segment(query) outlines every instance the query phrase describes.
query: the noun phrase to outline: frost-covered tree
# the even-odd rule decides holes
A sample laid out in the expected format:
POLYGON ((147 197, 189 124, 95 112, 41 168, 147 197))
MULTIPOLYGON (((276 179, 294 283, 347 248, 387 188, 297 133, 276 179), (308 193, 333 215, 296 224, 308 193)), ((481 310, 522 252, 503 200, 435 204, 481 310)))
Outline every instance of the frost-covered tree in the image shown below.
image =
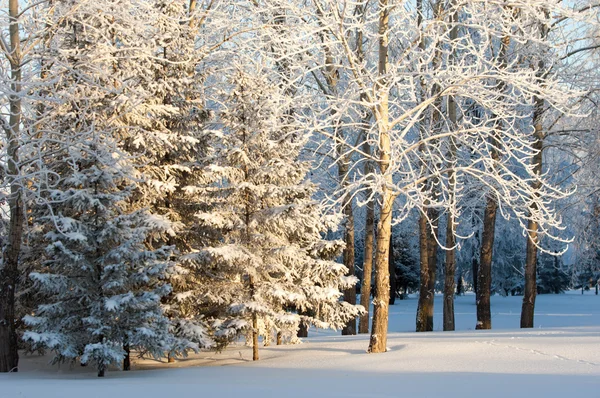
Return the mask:
POLYGON ((167 277, 174 291, 162 300, 172 324, 172 331, 177 337, 171 350, 170 361, 176 354, 184 354, 189 349, 212 346, 209 327, 205 323, 194 300, 198 286, 193 272, 186 268, 186 262, 181 259, 189 252, 202 246, 207 239, 192 216, 198 209, 195 191, 185 188, 196 183, 199 175, 200 159, 204 146, 201 135, 203 126, 210 112, 205 109, 199 64, 203 54, 196 46, 196 39, 199 34, 197 26, 203 14, 197 14, 194 2, 178 0, 149 2, 147 11, 150 16, 151 28, 147 45, 152 56, 137 62, 139 72, 136 77, 136 95, 144 101, 126 114, 123 123, 136 127, 130 130, 125 145, 126 150, 136 156, 136 170, 142 182, 130 200, 131 208, 149 208, 153 214, 161 215, 170 222, 171 227, 163 235, 154 237, 148 243, 154 247, 166 244, 176 247, 172 259, 176 265, 167 277))
POLYGON ((140 78, 154 57, 149 46, 152 29, 146 26, 148 2, 117 2, 84 1, 59 3, 47 16, 47 25, 52 28, 51 40, 45 53, 52 64, 44 77, 52 85, 46 91, 44 112, 49 116, 39 121, 33 147, 39 151, 37 187, 40 205, 35 214, 46 234, 40 244, 46 244, 47 259, 42 270, 30 275, 45 298, 33 315, 25 319, 34 330, 25 334, 25 339, 56 351, 55 362, 79 358, 82 363, 96 363, 99 376, 103 376, 108 365, 123 361, 124 368, 129 368, 129 350, 161 356, 171 344, 168 319, 164 316, 160 301, 171 290, 165 279, 170 268, 169 256, 172 249, 164 245, 156 249, 147 247, 148 238, 164 235, 172 228, 168 219, 159 215, 150 215, 146 209, 131 209, 131 201, 143 178, 136 163, 139 159, 122 148, 132 133, 141 129, 139 106, 148 102, 148 96, 140 88, 140 78))
POLYGON ((332 260, 344 246, 338 241, 324 241, 321 236, 331 223, 324 223, 319 206, 312 199, 316 187, 305 180, 310 164, 297 160, 304 143, 303 137, 280 123, 291 99, 281 94, 273 83, 255 73, 245 72, 240 68, 233 79, 229 93, 224 93, 219 129, 212 132, 212 147, 208 165, 203 171, 204 184, 196 187, 209 210, 195 214, 200 223, 220 238, 212 245, 186 257, 198 266, 196 272, 205 277, 208 285, 205 296, 207 310, 220 305, 226 312, 215 317, 219 337, 227 339, 243 331, 252 336, 253 359, 258 360, 258 334, 270 340, 273 330, 294 337, 300 323, 337 329, 359 313, 359 308, 340 301, 340 290, 356 284, 356 277, 345 277, 346 267, 332 260))
POLYGON ((129 171, 114 143, 91 128, 87 139, 81 137, 77 144, 73 143, 65 155, 61 180, 51 191, 48 199, 53 203, 44 220, 49 231, 46 235, 48 259, 42 272, 30 274, 37 287, 48 301, 40 303, 33 316, 27 316, 25 320, 34 330, 25 333, 25 339, 55 351, 54 362, 73 360, 78 357, 82 363, 97 364, 99 376, 103 376, 108 365, 124 363, 124 368, 128 369, 130 349, 160 357, 167 350, 170 338, 168 319, 164 316, 160 301, 171 289, 164 279, 169 266, 168 257, 171 250, 167 247, 149 251, 144 243, 148 235, 160 232, 164 221, 141 211, 131 213, 123 212, 123 206, 133 187, 123 185, 127 180, 129 171))

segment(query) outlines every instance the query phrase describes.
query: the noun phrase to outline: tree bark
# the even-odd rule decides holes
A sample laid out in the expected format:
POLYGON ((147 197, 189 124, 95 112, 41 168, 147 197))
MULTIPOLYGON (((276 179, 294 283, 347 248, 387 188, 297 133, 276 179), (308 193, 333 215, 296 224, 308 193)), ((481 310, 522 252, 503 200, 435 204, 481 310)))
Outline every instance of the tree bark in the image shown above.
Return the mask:
MULTIPOLYGON (((520 323, 520 328, 533 328, 534 324, 534 314, 537 289, 536 279, 537 277, 537 260, 538 250, 537 245, 539 237, 538 232, 539 227, 538 223, 530 219, 528 222, 528 235, 526 249, 525 276, 524 294, 523 299, 520 323)), ((544 104, 544 100, 537 97, 535 101, 534 118, 534 136, 535 140, 533 147, 536 152, 533 157, 534 172, 538 178, 541 178, 543 163, 543 152, 542 154, 544 136, 542 120, 544 104)), ((533 182, 534 195, 538 193, 542 182, 538 179, 533 182)), ((537 207, 534 202, 531 207, 531 213, 537 211, 537 207)))
MULTIPOLYGON (((520 324, 521 328, 532 328, 534 325, 534 314, 537 289, 536 281, 537 275, 537 264, 538 250, 537 245, 539 241, 538 231, 539 227, 538 223, 531 219, 528 222, 528 234, 526 252, 524 297, 523 300, 520 324)), ((541 97, 536 97, 533 116, 534 132, 534 138, 533 149, 536 151, 532 158, 533 170, 537 178, 533 181, 532 186, 536 200, 539 195, 539 190, 542 184, 540 179, 543 171, 543 147, 545 136, 543 126, 543 117, 545 101, 541 97)), ((541 38, 546 39, 549 33, 549 27, 541 24, 540 28, 541 38)), ((538 77, 545 73, 545 63, 542 57, 538 64, 538 77)), ((532 201, 530 215, 538 211, 536 203, 532 201)))
POLYGON ((252 337, 253 345, 252 343, 253 355, 253 361, 255 361, 259 360, 259 356, 258 329, 258 317, 256 313, 255 312, 252 316, 252 337))
POLYGON ((454 298, 456 266, 455 261, 455 251, 454 247, 456 243, 455 239, 454 218, 450 211, 447 216, 446 247, 450 249, 446 251, 444 283, 443 325, 443 331, 451 331, 455 330, 454 298))
POLYGON ((391 221, 393 204, 394 198, 389 191, 384 189, 382 197, 383 201, 381 208, 380 218, 377 231, 377 247, 375 265, 375 290, 376 294, 373 303, 374 313, 368 352, 375 353, 381 353, 387 351, 387 334, 389 310, 389 253, 391 229, 391 221))
MULTIPOLYGON (((372 189, 366 188, 366 196, 368 201, 366 206, 365 225, 364 251, 363 262, 363 278, 361 286, 361 296, 360 303, 365 311, 359 318, 359 322, 358 333, 365 334, 369 332, 370 309, 371 288, 373 265, 374 235, 375 224, 374 219, 375 206, 372 189)), ((362 145, 363 151, 366 158, 364 162, 364 175, 367 176, 373 172, 373 165, 369 158, 371 154, 371 146, 368 140, 368 129, 363 127, 362 135, 364 141, 362 145)), ((356 55, 361 64, 364 60, 363 42, 364 38, 363 32, 360 28, 356 28, 356 55)), ((358 3, 356 7, 355 15, 359 15, 361 19, 365 17, 367 5, 358 3)), ((364 126, 368 125, 372 116, 366 111, 361 120, 364 126)), ((365 93, 361 93, 361 98, 364 102, 368 100, 365 93)))
POLYGON ((365 313, 360 316, 359 323, 359 333, 363 334, 369 333, 369 317, 371 287, 371 283, 373 260, 374 230, 374 201, 370 200, 367 204, 366 209, 365 235, 363 269, 363 279, 361 287, 361 299, 360 303, 365 309, 365 313))
MULTIPOLYGON (((355 247, 354 243, 355 237, 354 219, 352 205, 349 195, 345 195, 348 199, 344 199, 344 212, 346 217, 345 226, 345 248, 343 252, 343 256, 344 264, 348 270, 347 275, 350 276, 354 276, 355 272, 354 268, 355 258, 355 247)), ((344 301, 352 305, 356 305, 356 288, 353 285, 344 291, 344 301)), ((351 318, 342 330, 342 335, 356 335, 356 318, 351 318)), ((344 176, 342 181, 346 181, 348 169, 346 168, 340 168, 340 175, 344 176)))
POLYGON ((496 199, 492 197, 488 197, 483 220, 483 228, 479 266, 476 298, 477 306, 477 320, 476 329, 491 329, 491 310, 490 306, 491 286, 491 267, 493 255, 493 248, 495 236, 495 228, 497 209, 497 203, 496 199))
POLYGON ((9 103, 10 115, 8 125, 4 124, 7 146, 7 179, 10 186, 10 195, 8 199, 10 214, 8 233, 8 241, 3 254, 3 266, 0 270, 0 372, 18 372, 18 341, 15 322, 15 294, 18 286, 19 274, 18 266, 23 232, 24 212, 22 201, 23 192, 18 179, 19 173, 19 137, 21 121, 21 56, 18 18, 19 14, 19 0, 9 0, 9 18, 10 54, 5 54, 9 59, 11 67, 11 93, 9 97, 9 103))
MULTIPOLYGON (((477 301, 477 320, 476 329, 491 329, 491 310, 490 306, 491 286, 491 271, 493 256, 493 248, 495 236, 495 227, 498 204, 496 199, 491 193, 487 198, 484 212, 483 223, 483 228, 478 275, 477 291, 476 295, 477 301)), ((495 125, 496 132, 490 140, 491 146, 491 154, 494 165, 500 161, 501 141, 498 136, 502 130, 502 125, 495 125)), ((507 35, 502 38, 498 57, 502 67, 507 67, 508 63, 506 59, 511 40, 510 36, 507 35)), ((498 91, 501 93, 505 91, 506 83, 501 81, 498 85, 498 91)))
POLYGON ((381 203, 380 217, 377 229, 377 245, 375 263, 375 287, 376 293, 373 303, 374 312, 368 353, 381 353, 387 351, 387 337, 389 306, 389 256, 392 212, 395 196, 391 189, 393 182, 392 175, 389 171, 391 152, 391 145, 389 119, 389 87, 386 79, 388 62, 388 47, 389 13, 388 0, 379 0, 378 78, 376 88, 378 102, 375 114, 378 126, 379 140, 379 156, 378 165, 384 180, 381 196, 381 203))
MULTIPOLYGON (((453 331, 455 327, 454 302, 455 280, 456 269, 455 252, 456 239, 455 238, 455 220, 454 213, 456 180, 456 176, 453 168, 456 164, 456 153, 457 149, 455 139, 450 136, 449 162, 451 166, 449 174, 450 201, 451 207, 448 211, 447 217, 446 236, 446 254, 444 270, 444 291, 443 314, 443 331, 453 331)), ((447 110, 451 128, 456 128, 457 120, 457 106, 455 98, 449 95, 447 110)), ((458 12, 456 11, 451 14, 450 19, 452 26, 450 33, 450 40, 455 41, 458 36, 458 30, 457 26, 458 18, 458 12)), ((455 51, 452 51, 450 58, 454 65, 455 51)), ((455 5, 456 1, 451 2, 455 5)))
POLYGON ((478 282, 479 264, 477 256, 476 250, 475 248, 473 249, 472 266, 473 292, 477 295, 478 288, 477 283, 478 282))
MULTIPOLYGON (((416 332, 433 331, 433 300, 429 299, 430 292, 429 288, 431 284, 429 280, 431 274, 429 269, 430 265, 429 247, 430 242, 429 235, 429 227, 426 215, 423 213, 419 219, 419 237, 420 259, 420 285, 416 324, 416 332)), ((421 211, 425 212, 428 210, 424 209, 421 211)))

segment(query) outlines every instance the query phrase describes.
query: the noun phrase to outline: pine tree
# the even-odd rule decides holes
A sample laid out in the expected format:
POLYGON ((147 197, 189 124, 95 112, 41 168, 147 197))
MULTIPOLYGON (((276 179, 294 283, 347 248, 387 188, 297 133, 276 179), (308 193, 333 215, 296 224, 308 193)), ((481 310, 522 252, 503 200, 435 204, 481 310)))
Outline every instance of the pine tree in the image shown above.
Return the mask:
POLYGON ((225 311, 217 321, 218 335, 225 339, 247 331, 252 339, 254 361, 258 359, 258 338, 261 333, 269 341, 273 329, 293 339, 300 322, 321 327, 339 328, 358 314, 358 307, 337 301, 342 294, 339 290, 355 285, 356 277, 344 277, 347 268, 333 260, 343 247, 340 241, 326 242, 321 237, 328 225, 323 223, 319 206, 312 198, 316 187, 305 180, 310 165, 297 159, 304 143, 295 132, 279 124, 288 103, 271 82, 239 70, 235 76, 231 90, 224 100, 225 108, 220 114, 222 129, 212 132, 212 152, 203 174, 205 184, 197 188, 210 210, 195 214, 201 225, 222 238, 187 259, 198 264, 197 270, 207 279, 212 293, 206 295, 206 309, 220 306, 225 311))
POLYGON ((137 171, 142 182, 130 201, 133 208, 149 208, 153 214, 158 214, 170 221, 172 228, 164 234, 153 238, 150 244, 154 246, 165 244, 174 246, 176 250, 172 258, 176 265, 167 276, 174 291, 163 299, 164 308, 171 321, 172 331, 176 337, 170 350, 170 360, 177 355, 185 355, 187 350, 213 346, 211 328, 206 323, 198 305, 197 296, 204 294, 203 287, 196 279, 194 270, 189 268, 190 263, 185 260, 185 255, 205 244, 205 234, 199 228, 192 215, 200 209, 195 205, 197 195, 193 188, 197 181, 201 164, 199 160, 204 148, 202 133, 203 126, 210 114, 204 107, 201 89, 202 77, 197 66, 201 55, 195 47, 195 22, 192 10, 186 7, 186 1, 180 0, 174 1, 161 0, 152 3, 149 12, 153 15, 152 30, 148 45, 153 57, 144 60, 143 66, 147 69, 147 73, 140 74, 136 88, 139 97, 145 100, 126 115, 125 122, 137 128, 131 130, 125 148, 137 157, 137 171))
POLYGON ((54 30, 47 54, 53 65, 46 77, 54 86, 48 90, 46 112, 49 116, 40 122, 37 143, 42 160, 38 190, 43 203, 36 215, 46 233, 44 237, 47 258, 42 271, 30 274, 45 300, 26 321, 34 330, 25 334, 25 338, 36 345, 48 347, 55 352, 55 363, 79 358, 82 363, 95 363, 102 377, 108 365, 123 362, 125 369, 130 366, 129 354, 131 350, 160 357, 172 344, 168 319, 164 316, 160 301, 172 288, 164 281, 170 269, 170 247, 148 248, 146 244, 150 238, 163 235, 173 228, 169 220, 159 215, 150 215, 146 209, 131 209, 133 193, 139 192, 140 174, 135 164, 138 159, 123 149, 123 144, 141 125, 135 120, 136 110, 148 98, 138 87, 139 79, 148 70, 143 67, 154 57, 141 43, 146 43, 151 30, 145 29, 146 2, 121 2, 83 1, 76 4, 66 2, 58 4, 54 13, 47 15, 54 30))
POLYGON ((46 217, 48 261, 43 272, 30 274, 36 285, 49 301, 40 305, 33 316, 26 317, 26 321, 36 331, 26 333, 24 338, 56 351, 55 362, 79 358, 82 363, 95 362, 101 377, 108 365, 121 362, 132 349, 161 357, 169 342, 168 320, 164 316, 159 300, 171 290, 164 280, 169 265, 168 258, 170 250, 167 246, 154 251, 146 249, 144 242, 150 234, 161 232, 164 221, 143 211, 129 213, 123 212, 123 205, 134 187, 124 185, 130 172, 113 140, 90 128, 86 138, 72 144, 64 160, 61 180, 51 192, 48 200, 53 203, 46 217))

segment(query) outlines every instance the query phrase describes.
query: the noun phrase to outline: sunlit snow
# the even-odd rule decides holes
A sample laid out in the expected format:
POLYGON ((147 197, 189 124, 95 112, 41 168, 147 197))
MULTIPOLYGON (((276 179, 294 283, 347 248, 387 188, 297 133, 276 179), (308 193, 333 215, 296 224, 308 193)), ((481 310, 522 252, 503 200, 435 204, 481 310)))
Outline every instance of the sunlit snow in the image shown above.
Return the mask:
POLYGON ((435 333, 413 333, 417 299, 399 300, 390 309, 389 352, 384 354, 367 354, 368 335, 342 336, 333 332, 311 329, 308 338, 298 345, 260 347, 261 361, 252 362, 251 349, 242 343, 235 344, 222 353, 204 352, 172 363, 135 359, 132 372, 110 371, 105 379, 98 379, 94 368, 75 366, 52 367, 46 364, 48 357, 22 356, 20 373, 0 375, 0 398, 65 398, 72 397, 101 398, 127 396, 148 398, 217 396, 224 397, 463 397, 475 396, 496 397, 600 397, 600 297, 590 293, 571 292, 561 295, 539 295, 536 307, 536 329, 518 330, 522 297, 492 297, 492 331, 475 331, 475 301, 472 295, 458 297, 456 301, 456 316, 457 332, 441 332, 441 297, 436 297, 435 333))

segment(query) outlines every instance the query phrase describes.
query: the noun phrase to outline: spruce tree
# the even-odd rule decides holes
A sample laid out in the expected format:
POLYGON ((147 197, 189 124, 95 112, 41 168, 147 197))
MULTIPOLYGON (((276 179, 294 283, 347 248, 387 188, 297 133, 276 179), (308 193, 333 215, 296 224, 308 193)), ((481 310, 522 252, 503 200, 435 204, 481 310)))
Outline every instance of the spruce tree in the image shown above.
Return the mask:
POLYGON ((40 153, 38 188, 40 203, 36 215, 45 233, 41 244, 45 244, 47 256, 43 270, 30 274, 43 299, 33 315, 24 320, 34 329, 24 335, 33 344, 53 349, 56 362, 78 359, 83 363, 95 363, 101 377, 109 365, 122 362, 128 369, 130 350, 161 356, 172 344, 168 320, 164 315, 160 300, 171 291, 165 280, 172 267, 169 261, 171 247, 148 248, 147 243, 151 237, 163 235, 172 229, 171 221, 160 215, 152 215, 144 208, 132 209, 131 202, 143 179, 136 163, 140 160, 123 148, 123 143, 141 126, 135 116, 148 97, 137 85, 153 55, 144 44, 153 32, 146 27, 148 6, 146 2, 109 2, 84 0, 76 3, 68 1, 56 4, 55 12, 47 15, 52 32, 46 55, 53 65, 45 77, 51 86, 45 99, 46 118, 40 122, 35 146, 40 153))
POLYGON ((254 361, 258 359, 258 338, 261 333, 269 341, 274 330, 294 339, 300 322, 321 327, 339 328, 358 314, 360 308, 339 301, 342 289, 355 285, 356 277, 346 277, 347 267, 332 260, 341 252, 344 244, 339 241, 326 241, 321 238, 328 226, 323 220, 320 207, 312 198, 316 187, 305 180, 310 164, 299 160, 299 153, 305 143, 292 128, 281 124, 290 100, 278 91, 276 84, 254 74, 239 70, 234 77, 230 91, 223 100, 224 108, 219 115, 221 128, 212 132, 211 154, 203 171, 204 184, 196 187, 208 210, 195 214, 200 224, 220 239, 186 258, 198 264, 197 269, 212 286, 206 296, 206 308, 220 306, 224 311, 216 319, 217 335, 227 340, 245 331, 251 337, 254 361))

